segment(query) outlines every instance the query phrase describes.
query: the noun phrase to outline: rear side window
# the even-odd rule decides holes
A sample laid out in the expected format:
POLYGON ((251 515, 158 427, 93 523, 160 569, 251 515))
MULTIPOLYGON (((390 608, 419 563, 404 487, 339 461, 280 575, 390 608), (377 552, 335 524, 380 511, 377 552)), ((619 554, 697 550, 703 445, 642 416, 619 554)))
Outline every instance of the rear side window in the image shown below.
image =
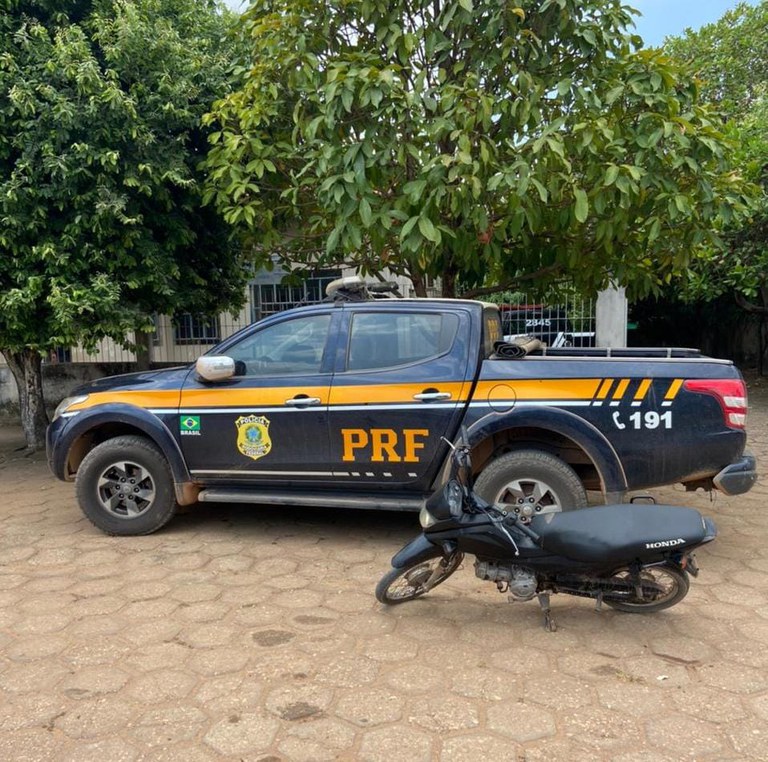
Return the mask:
POLYGON ((380 369, 421 362, 440 356, 450 350, 457 334, 459 319, 455 314, 395 313, 380 313, 354 314, 352 321, 347 360, 347 370, 354 371, 380 369))

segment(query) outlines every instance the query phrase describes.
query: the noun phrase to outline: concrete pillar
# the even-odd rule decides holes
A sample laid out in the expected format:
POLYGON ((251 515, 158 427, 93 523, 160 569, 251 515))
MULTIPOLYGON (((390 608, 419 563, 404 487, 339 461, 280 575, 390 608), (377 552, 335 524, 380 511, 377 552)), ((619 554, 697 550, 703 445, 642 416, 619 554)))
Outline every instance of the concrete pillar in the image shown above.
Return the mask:
POLYGON ((598 294, 596 305, 596 347, 627 347, 627 312, 628 306, 624 287, 610 287, 598 294))

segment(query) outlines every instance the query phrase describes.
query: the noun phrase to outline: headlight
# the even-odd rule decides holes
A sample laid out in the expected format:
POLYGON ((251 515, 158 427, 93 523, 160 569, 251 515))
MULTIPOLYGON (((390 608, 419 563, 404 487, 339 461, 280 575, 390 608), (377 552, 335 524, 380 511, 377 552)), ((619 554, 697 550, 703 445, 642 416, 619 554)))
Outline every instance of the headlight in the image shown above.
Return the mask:
POLYGON ((423 507, 420 512, 419 517, 420 524, 423 529, 427 529, 436 523, 435 517, 428 511, 426 507, 423 507))
POLYGON ((445 498, 450 510, 452 516, 457 516, 461 514, 462 510, 463 491, 460 484, 456 480, 451 480, 446 487, 445 492, 445 498))
POLYGON ((88 395, 81 395, 77 396, 73 396, 67 397, 60 402, 55 411, 53 417, 54 421, 64 413, 69 407, 83 402, 88 399, 88 395))

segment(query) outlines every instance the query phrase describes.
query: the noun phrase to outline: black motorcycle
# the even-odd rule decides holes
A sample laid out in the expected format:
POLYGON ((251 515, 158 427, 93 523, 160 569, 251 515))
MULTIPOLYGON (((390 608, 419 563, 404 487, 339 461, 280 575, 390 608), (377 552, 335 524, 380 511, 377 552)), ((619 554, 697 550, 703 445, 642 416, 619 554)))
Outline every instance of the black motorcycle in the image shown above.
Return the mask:
POLYGON ((718 532, 713 522, 694 509, 665 505, 630 503, 538 515, 532 508, 536 501, 520 498, 516 504, 487 504, 472 488, 470 449, 465 434, 462 444, 453 447, 451 475, 448 481, 429 498, 419 516, 423 532, 399 551, 392 559, 392 568, 376 586, 376 599, 385 604, 396 604, 418 598, 446 580, 460 567, 465 553, 475 555, 475 575, 481 579, 495 582, 500 592, 508 593, 510 601, 528 601, 537 597, 543 611, 545 629, 556 630, 550 609, 550 593, 562 593, 595 599, 598 610, 602 604, 624 612, 651 613, 670 607, 683 600, 689 589, 688 575, 698 576, 698 570, 692 550, 713 540, 718 532))

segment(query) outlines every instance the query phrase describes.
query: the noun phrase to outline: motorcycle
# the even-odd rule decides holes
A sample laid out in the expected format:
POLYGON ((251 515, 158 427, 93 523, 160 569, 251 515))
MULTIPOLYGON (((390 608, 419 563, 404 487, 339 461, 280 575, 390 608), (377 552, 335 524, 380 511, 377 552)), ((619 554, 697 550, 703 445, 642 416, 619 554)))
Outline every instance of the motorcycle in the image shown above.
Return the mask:
POLYGON ((392 568, 377 584, 375 595, 382 604, 393 605, 418 598, 445 581, 461 566, 465 554, 475 555, 474 570, 477 577, 495 583, 499 591, 508 594, 510 602, 529 601, 536 597, 543 612, 545 630, 557 630, 550 608, 550 594, 560 593, 595 599, 597 611, 604 605, 623 612, 651 613, 675 606, 689 591, 689 575, 697 576, 699 571, 692 551, 716 538, 717 530, 714 522, 694 509, 676 506, 636 503, 602 506, 562 512, 536 513, 536 501, 519 498, 515 504, 489 504, 473 491, 471 456, 465 431, 459 445, 448 444, 453 449, 449 479, 426 502, 419 515, 423 532, 407 544, 392 559, 392 568))

